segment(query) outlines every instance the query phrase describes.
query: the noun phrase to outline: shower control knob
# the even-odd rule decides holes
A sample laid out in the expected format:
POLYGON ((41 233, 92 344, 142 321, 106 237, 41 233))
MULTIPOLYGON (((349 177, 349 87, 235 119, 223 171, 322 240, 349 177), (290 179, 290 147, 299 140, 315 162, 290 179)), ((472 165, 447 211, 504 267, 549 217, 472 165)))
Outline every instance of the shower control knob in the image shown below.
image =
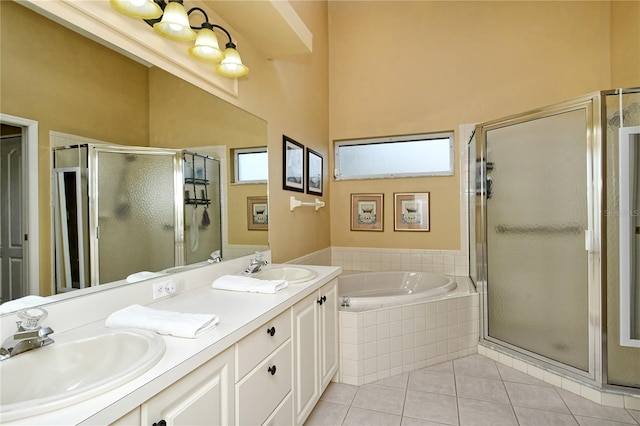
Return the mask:
POLYGON ((267 329, 267 334, 271 335, 269 336, 274 336, 276 331, 274 326, 271 327, 267 329))

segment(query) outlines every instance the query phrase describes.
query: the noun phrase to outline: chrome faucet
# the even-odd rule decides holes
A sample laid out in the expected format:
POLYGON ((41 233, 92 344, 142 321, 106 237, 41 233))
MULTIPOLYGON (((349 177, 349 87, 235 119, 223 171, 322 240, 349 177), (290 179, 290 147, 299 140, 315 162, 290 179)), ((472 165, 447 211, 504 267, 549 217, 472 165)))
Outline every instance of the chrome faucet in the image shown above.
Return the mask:
POLYGON ((218 263, 222 261, 220 250, 214 250, 216 251, 212 252, 207 260, 210 263, 218 263))
POLYGON ((22 353, 54 343, 53 339, 48 336, 54 332, 50 327, 43 327, 39 324, 49 315, 44 309, 38 308, 28 308, 18 312, 18 317, 22 320, 16 322, 17 326, 17 331, 5 340, 0 348, 0 361, 2 361, 22 353))
POLYGON ((263 257, 261 253, 257 252, 256 252, 254 257, 250 262, 249 266, 245 269, 244 273, 245 275, 249 275, 258 272, 261 268, 261 267, 266 265, 269 263, 263 257))

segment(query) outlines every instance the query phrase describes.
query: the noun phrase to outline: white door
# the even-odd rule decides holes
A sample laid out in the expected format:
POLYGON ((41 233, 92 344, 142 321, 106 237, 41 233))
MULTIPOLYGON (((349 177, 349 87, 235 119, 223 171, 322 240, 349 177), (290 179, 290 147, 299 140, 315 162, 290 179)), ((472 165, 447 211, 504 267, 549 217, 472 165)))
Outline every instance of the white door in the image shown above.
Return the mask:
POLYGON ((19 298, 29 294, 25 284, 24 246, 24 232, 22 220, 23 216, 22 208, 23 204, 22 159, 22 135, 3 138, 0 145, 0 240, 0 266, 1 288, 0 298, 3 302, 19 298))

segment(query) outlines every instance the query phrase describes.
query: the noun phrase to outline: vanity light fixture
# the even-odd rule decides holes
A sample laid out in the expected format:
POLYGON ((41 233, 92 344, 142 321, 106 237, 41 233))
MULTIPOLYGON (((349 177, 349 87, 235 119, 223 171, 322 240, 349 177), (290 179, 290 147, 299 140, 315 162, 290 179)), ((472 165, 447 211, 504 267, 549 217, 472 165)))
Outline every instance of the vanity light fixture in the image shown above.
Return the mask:
POLYGON ((189 50, 190 55, 199 60, 219 64, 214 68, 218 74, 228 77, 241 77, 249 73, 249 69, 242 62, 236 46, 233 42, 230 33, 224 28, 218 25, 210 23, 207 14, 203 9, 196 7, 186 10, 181 0, 152 0, 110 0, 112 7, 119 12, 129 16, 144 19, 159 34, 177 41, 195 41, 193 46, 189 50), (228 38, 224 51, 220 49, 214 29, 216 28, 225 33, 228 38), (194 12, 200 12, 204 17, 205 21, 199 26, 192 26, 189 21, 189 17, 194 12))

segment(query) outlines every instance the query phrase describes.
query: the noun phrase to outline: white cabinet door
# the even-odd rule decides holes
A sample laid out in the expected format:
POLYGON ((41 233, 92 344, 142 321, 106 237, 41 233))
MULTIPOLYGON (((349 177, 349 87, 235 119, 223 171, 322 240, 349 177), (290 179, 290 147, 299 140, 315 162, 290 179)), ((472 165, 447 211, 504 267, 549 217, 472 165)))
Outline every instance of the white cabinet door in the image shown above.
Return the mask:
POLYGON ((294 368, 294 405, 296 424, 302 424, 315 405, 319 397, 320 388, 319 383, 319 358, 318 313, 319 309, 318 296, 317 292, 297 303, 293 308, 294 368))
POLYGON ((323 302, 320 306, 320 347, 322 356, 321 359, 321 383, 322 389, 325 389, 337 371, 338 365, 338 296, 337 279, 323 286, 320 290, 320 296, 323 302))
POLYGON ((178 425, 190 426, 203 425, 228 425, 234 423, 234 350, 230 348, 187 375, 142 405, 142 425, 160 424, 163 420, 167 426, 178 425))

